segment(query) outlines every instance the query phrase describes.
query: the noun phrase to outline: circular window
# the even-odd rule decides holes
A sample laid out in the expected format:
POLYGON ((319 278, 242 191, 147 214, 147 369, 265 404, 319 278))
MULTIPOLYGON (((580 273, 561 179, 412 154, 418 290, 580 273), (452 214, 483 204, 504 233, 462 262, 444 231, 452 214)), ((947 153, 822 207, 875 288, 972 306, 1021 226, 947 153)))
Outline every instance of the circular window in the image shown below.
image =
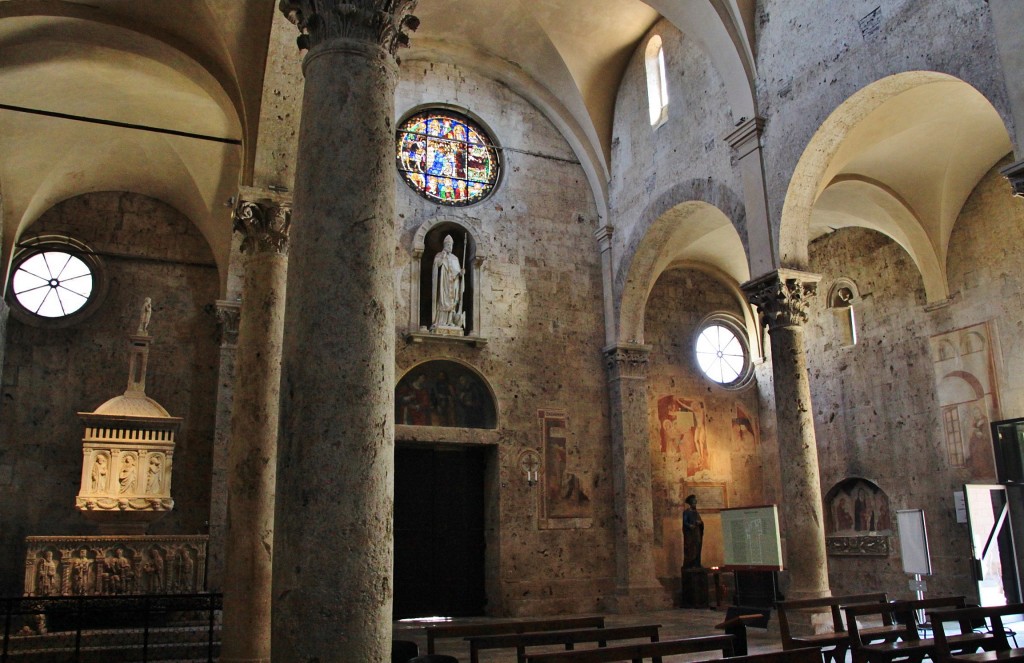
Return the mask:
POLYGON ((76 256, 60 251, 45 251, 35 254, 21 262, 14 271, 12 282, 13 293, 19 304, 33 314, 48 318, 58 318, 73 314, 86 305, 93 291, 93 273, 89 266, 76 256))
POLYGON ((749 373, 749 362, 746 344, 737 328, 721 319, 713 319, 702 327, 696 338, 695 349, 698 366, 709 379, 723 386, 739 386, 744 383, 749 373))
POLYGON ((420 195, 439 204, 457 206, 468 205, 484 199, 495 186, 499 172, 497 150, 481 127, 467 117, 450 111, 432 110, 414 114, 402 124, 397 133, 397 166, 406 182, 420 195))
POLYGON ((55 323, 61 326, 80 320, 89 314, 98 302, 103 283, 100 263, 90 250, 79 242, 64 237, 57 240, 41 240, 37 238, 30 243, 24 243, 14 260, 9 290, 13 311, 24 322, 55 323))

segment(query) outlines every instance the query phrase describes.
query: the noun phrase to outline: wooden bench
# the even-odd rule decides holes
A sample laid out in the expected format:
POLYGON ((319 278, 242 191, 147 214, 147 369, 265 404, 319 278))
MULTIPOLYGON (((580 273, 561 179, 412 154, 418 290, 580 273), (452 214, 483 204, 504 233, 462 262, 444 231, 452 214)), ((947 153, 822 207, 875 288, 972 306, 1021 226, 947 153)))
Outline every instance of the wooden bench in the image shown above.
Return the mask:
POLYGON ((1024 604, 1011 604, 1002 606, 965 608, 945 611, 934 611, 929 614, 933 629, 935 644, 935 660, 939 663, 979 663, 1003 661, 1024 661, 1024 648, 1011 647, 1007 639, 1007 632, 1002 620, 1004 616, 1024 614, 1024 604), (975 626, 986 623, 987 632, 978 634, 983 638, 974 643, 982 652, 963 652, 955 654, 951 653, 950 640, 956 637, 946 634, 945 623, 958 622, 960 634, 973 631, 975 626))
POLYGON ((475 636, 466 638, 470 644, 470 663, 479 663, 479 652, 484 650, 512 648, 516 649, 518 663, 524 663, 526 659, 526 647, 550 645, 564 645, 566 650, 573 650, 576 644, 585 643, 597 643, 599 647, 606 647, 608 642, 645 638, 652 642, 658 642, 660 624, 605 628, 599 628, 497 635, 475 636))
MULTIPOLYGON (((863 604, 845 607, 845 611, 850 638, 853 663, 887 663, 898 658, 920 661, 925 657, 934 657, 935 639, 922 639, 919 634, 917 615, 918 610, 929 611, 945 608, 964 608, 964 597, 957 596, 907 601, 897 601, 887 604, 863 604), (898 625, 898 639, 887 639, 882 642, 874 642, 867 636, 861 636, 860 620, 871 617, 898 625)), ((982 639, 985 635, 972 632, 946 638, 950 646, 956 652, 971 648, 973 643, 982 639)))
POLYGON ((659 663, 664 656, 716 651, 721 652, 722 657, 733 656, 732 635, 712 635, 661 641, 657 642, 612 646, 601 648, 551 653, 529 654, 526 659, 526 663, 614 663, 627 662, 640 663, 645 659, 650 659, 655 663, 659 663))
POLYGON ((463 638, 473 636, 563 630, 604 627, 604 616, 591 617, 550 618, 546 619, 497 621, 469 623, 441 624, 426 626, 427 654, 435 654, 435 640, 449 638, 463 638))
POLYGON ((730 606, 727 610, 725 619, 714 627, 734 637, 734 652, 736 656, 744 656, 748 653, 747 640, 747 628, 751 627, 767 629, 771 613, 771 609, 735 606, 730 606))
MULTIPOLYGON (((843 662, 850 647, 850 635, 843 621, 842 610, 845 606, 864 604, 887 604, 886 594, 881 592, 825 597, 799 600, 781 601, 777 603, 778 616, 783 649, 788 651, 802 648, 815 647, 820 651, 824 661, 843 662), (789 620, 793 611, 826 611, 831 615, 832 631, 804 635, 794 635, 791 630, 789 620)), ((890 621, 885 621, 879 626, 861 629, 861 637, 871 640, 881 640, 894 637, 893 633, 901 628, 890 621)))
MULTIPOLYGON (((726 660, 730 663, 821 663, 822 655, 819 649, 813 647, 771 652, 732 657, 726 660)), ((703 663, 714 660, 719 659, 706 659, 703 663)))

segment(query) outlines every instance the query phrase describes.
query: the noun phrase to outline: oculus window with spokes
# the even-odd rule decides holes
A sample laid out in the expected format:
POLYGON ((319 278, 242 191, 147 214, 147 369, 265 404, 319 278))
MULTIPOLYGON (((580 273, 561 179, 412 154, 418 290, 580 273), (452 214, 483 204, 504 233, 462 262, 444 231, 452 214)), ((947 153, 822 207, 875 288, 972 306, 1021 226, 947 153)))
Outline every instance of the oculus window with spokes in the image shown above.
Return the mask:
POLYGON ((416 114, 403 121, 397 133, 397 167, 407 184, 421 196, 438 204, 454 206, 468 205, 484 199, 496 185, 500 169, 497 149, 483 128, 466 116, 447 110, 428 110, 416 114))
POLYGON ((697 336, 695 344, 695 352, 698 366, 707 378, 720 385, 727 387, 739 386, 744 383, 749 373, 749 360, 747 348, 738 330, 720 320, 713 320, 703 326, 697 336))
POLYGON ((82 259, 70 253, 57 250, 44 250, 32 254, 18 263, 14 271, 11 284, 14 297, 25 311, 44 318, 61 318, 74 314, 86 306, 93 294, 94 278, 93 269, 82 259))

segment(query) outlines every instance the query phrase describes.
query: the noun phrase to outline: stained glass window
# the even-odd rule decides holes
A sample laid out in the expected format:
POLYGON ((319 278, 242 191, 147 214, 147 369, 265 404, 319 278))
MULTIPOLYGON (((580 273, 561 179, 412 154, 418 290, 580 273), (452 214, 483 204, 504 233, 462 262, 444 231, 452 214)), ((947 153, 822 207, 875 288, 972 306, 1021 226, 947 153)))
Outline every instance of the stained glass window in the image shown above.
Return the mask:
POLYGON ((430 110, 416 114, 404 122, 397 132, 397 166, 407 183, 422 196, 440 204, 457 206, 470 204, 485 198, 495 185, 499 172, 497 152, 490 139, 480 127, 466 117, 449 111, 430 110))

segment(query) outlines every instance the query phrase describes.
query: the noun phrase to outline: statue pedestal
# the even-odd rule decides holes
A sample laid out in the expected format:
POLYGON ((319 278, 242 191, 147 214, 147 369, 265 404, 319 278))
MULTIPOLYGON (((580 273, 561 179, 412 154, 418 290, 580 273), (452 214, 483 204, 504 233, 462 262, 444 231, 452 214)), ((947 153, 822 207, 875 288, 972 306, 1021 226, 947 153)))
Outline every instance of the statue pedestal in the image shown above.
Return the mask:
POLYGON ((680 608, 709 608, 709 596, 708 570, 703 568, 681 568, 681 589, 680 608))

